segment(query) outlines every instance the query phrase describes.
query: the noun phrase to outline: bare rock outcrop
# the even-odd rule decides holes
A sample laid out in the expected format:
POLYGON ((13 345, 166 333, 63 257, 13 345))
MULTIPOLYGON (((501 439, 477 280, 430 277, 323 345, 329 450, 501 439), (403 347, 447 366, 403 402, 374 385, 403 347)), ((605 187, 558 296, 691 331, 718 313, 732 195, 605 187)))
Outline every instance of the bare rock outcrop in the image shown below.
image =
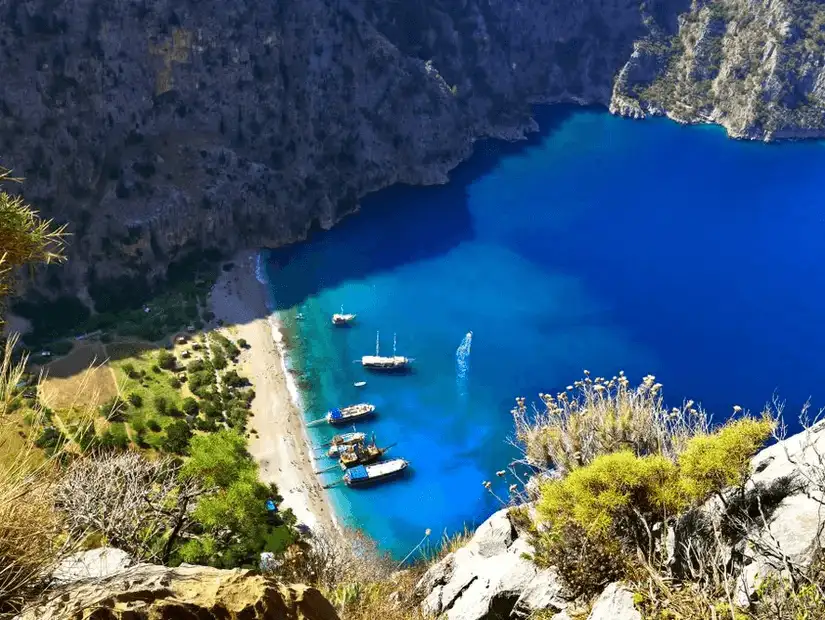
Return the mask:
POLYGON ((245 570, 226 570, 197 566, 174 568, 144 564, 139 564, 106 577, 81 580, 52 591, 46 599, 23 613, 18 620, 84 620, 91 617, 97 620, 148 620, 152 619, 187 620, 194 618, 201 620, 339 620, 334 608, 316 589, 297 585, 287 586, 245 570))
POLYGON ((527 542, 512 525, 507 510, 500 510, 482 524, 468 543, 432 566, 419 582, 416 589, 425 597, 421 609, 437 617, 445 616, 449 620, 493 620, 518 615, 526 617, 532 612, 541 609, 564 609, 566 591, 553 569, 540 570, 527 557, 532 550, 527 542))

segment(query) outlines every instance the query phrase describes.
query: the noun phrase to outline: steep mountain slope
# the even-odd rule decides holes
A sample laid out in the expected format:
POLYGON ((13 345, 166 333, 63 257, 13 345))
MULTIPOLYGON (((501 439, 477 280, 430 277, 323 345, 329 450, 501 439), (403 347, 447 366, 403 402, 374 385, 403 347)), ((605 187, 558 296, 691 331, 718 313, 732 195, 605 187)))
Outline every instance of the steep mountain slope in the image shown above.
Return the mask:
POLYGON ((0 5, 0 145, 1 163, 26 176, 25 195, 48 215, 70 223, 73 232, 68 267, 38 275, 37 289, 50 295, 75 292, 109 306, 137 301, 176 262, 195 252, 213 249, 226 253, 243 246, 279 245, 302 239, 312 227, 328 227, 355 208, 363 194, 396 183, 444 183, 448 171, 469 154, 473 141, 482 136, 517 137, 533 127, 529 105, 536 102, 573 101, 611 104, 614 111, 637 116, 665 112, 683 121, 711 118, 727 125, 736 136, 763 137, 818 134, 824 124, 819 101, 821 53, 818 57, 819 4, 794 0, 716 0, 710 4, 683 0, 415 0, 287 0, 282 2, 195 0, 8 0, 0 5))

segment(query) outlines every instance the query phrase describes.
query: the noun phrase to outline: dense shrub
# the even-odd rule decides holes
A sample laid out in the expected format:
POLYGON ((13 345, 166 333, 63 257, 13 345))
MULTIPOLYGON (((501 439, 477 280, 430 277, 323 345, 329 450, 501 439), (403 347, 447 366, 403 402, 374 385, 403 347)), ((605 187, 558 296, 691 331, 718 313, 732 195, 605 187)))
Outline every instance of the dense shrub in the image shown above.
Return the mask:
POLYGON ((110 425, 100 436, 98 440, 98 444, 101 449, 125 449, 130 443, 124 424, 120 422, 110 424, 110 425))
POLYGON ((147 422, 147 426, 151 431, 155 432, 159 432, 162 428, 160 424, 156 419, 152 418, 150 418, 147 422))
POLYGON ((129 394, 128 399, 131 405, 137 408, 142 408, 143 400, 140 394, 134 392, 129 394))
POLYGON ((701 435, 691 439, 683 453, 679 455, 680 484, 684 493, 694 501, 702 501, 713 493, 720 493, 724 488, 742 486, 750 472, 750 459, 770 436, 774 426, 773 421, 765 417, 760 420, 744 418, 729 423, 712 435, 701 435))
POLYGON ((731 486, 743 485, 750 472, 750 459, 770 436, 775 424, 769 417, 760 419, 746 418, 732 421, 713 433, 702 433, 687 440, 680 452, 672 457, 664 454, 637 455, 630 449, 597 456, 588 464, 573 468, 565 477, 548 479, 541 484, 537 508, 541 525, 536 534, 537 561, 556 565, 572 586, 582 592, 593 592, 609 580, 619 578, 630 566, 618 566, 614 560, 608 572, 597 568, 608 558, 642 558, 653 565, 663 559, 656 556, 662 547, 660 539, 665 528, 659 527, 731 486), (583 544, 571 545, 573 540, 581 540, 583 544))
POLYGON ((167 415, 169 408, 169 403, 167 398, 159 395, 154 397, 153 403, 156 410, 158 414, 163 415, 167 415))
POLYGON ((198 403, 193 397, 188 397, 183 401, 182 406, 183 412, 188 416, 196 415, 199 411, 199 407, 198 403))

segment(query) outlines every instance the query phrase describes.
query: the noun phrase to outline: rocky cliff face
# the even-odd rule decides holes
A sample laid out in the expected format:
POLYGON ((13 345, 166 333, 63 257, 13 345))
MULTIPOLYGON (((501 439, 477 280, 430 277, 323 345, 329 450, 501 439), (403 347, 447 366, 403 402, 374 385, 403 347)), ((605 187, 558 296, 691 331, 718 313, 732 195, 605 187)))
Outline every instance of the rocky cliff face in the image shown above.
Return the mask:
POLYGON ((613 77, 633 51, 633 42, 652 31, 675 34, 680 0, 618 0, 417 0, 409 3, 374 0, 234 0, 229 4, 215 0, 5 0, 0 6, 0 143, 1 163, 26 177, 25 195, 46 214, 71 224, 70 263, 39 277, 40 289, 53 295, 62 290, 129 296, 164 276, 167 266, 195 250, 214 248, 226 253, 243 246, 280 245, 302 239, 313 226, 328 227, 355 208, 364 194, 394 183, 427 184, 446 182, 446 173, 470 153, 473 141, 482 136, 518 137, 533 127, 529 103, 568 100, 609 103, 613 77))
POLYGON ((394 183, 427 184, 445 182, 447 172, 469 154, 474 140, 484 136, 516 138, 532 128, 529 103, 560 101, 595 102, 634 116, 663 112, 684 121, 712 119, 725 124, 736 136, 769 137, 815 134, 824 124, 818 97, 822 88, 819 3, 794 0, 696 0, 547 0, 288 0, 281 2, 258 0, 4 0, 0 5, 0 162, 26 177, 25 195, 48 215, 71 223, 70 263, 40 276, 39 289, 55 296, 60 290, 129 300, 166 275, 167 266, 195 251, 214 248, 226 254, 242 246, 280 245, 302 239, 312 227, 328 227, 355 208, 364 194, 394 183))
POLYGON ((664 114, 680 122, 715 122, 724 126, 733 137, 763 139, 821 137, 825 132, 825 6, 817 0, 693 0, 690 10, 679 16, 678 32, 674 37, 657 31, 635 43, 633 54, 616 81, 610 108, 613 112, 636 117, 652 114, 664 114))

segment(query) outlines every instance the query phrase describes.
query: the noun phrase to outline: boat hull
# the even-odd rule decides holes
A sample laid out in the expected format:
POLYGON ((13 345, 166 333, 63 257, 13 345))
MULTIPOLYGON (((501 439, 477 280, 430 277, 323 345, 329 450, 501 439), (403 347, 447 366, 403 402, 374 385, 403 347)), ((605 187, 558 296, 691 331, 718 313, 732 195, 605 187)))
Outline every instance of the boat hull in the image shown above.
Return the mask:
POLYGON ((330 417, 327 418, 328 423, 333 426, 343 426, 348 425, 355 421, 369 417, 373 415, 373 410, 368 412, 360 413, 347 416, 337 419, 330 417))
POLYGON ((363 368, 368 371, 373 373, 392 374, 407 374, 412 372, 412 367, 410 363, 396 364, 388 364, 362 363, 363 368))

